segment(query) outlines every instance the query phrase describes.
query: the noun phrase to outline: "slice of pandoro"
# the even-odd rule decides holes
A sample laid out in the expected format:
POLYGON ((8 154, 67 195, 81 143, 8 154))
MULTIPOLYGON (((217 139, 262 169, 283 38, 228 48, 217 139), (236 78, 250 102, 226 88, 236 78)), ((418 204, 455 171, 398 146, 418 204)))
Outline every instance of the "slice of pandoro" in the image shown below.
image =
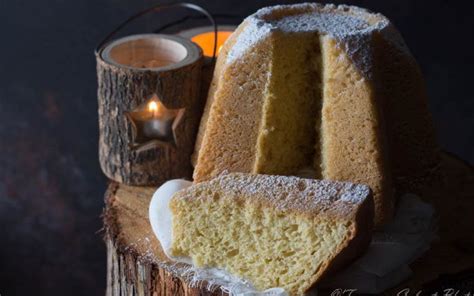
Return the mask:
POLYGON ((301 295, 309 291, 323 276, 350 262, 366 250, 371 239, 374 211, 372 193, 368 186, 350 183, 282 176, 258 175, 233 173, 205 182, 199 183, 178 192, 174 195, 169 204, 173 217, 172 230, 173 242, 170 252, 172 256, 191 258, 195 266, 221 268, 250 282, 256 289, 263 290, 274 287, 282 287, 291 295, 301 295))

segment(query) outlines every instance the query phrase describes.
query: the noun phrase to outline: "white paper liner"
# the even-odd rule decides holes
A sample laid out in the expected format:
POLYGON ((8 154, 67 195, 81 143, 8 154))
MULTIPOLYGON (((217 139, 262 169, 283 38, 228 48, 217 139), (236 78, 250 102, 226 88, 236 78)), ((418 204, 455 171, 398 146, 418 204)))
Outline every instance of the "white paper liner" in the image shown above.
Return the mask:
POLYGON ((377 294, 395 286, 413 274, 408 265, 430 248, 431 243, 436 237, 436 221, 434 207, 422 201, 415 194, 405 194, 400 199, 394 220, 381 231, 374 233, 373 239, 366 253, 349 267, 321 283, 321 287, 329 288, 356 289, 358 293, 364 293, 377 294))

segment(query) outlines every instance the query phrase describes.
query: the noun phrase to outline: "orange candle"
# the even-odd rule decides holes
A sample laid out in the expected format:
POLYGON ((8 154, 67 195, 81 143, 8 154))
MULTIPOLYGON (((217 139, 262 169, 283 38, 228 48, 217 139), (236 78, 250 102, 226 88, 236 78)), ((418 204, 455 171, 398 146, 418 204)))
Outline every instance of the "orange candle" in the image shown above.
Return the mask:
MULTIPOLYGON (((206 32, 196 35, 191 38, 191 40, 197 44, 202 48, 203 52, 204 55, 208 57, 212 57, 213 53, 214 45, 214 32, 212 31, 210 32, 206 32)), ((217 56, 224 43, 227 39, 232 33, 232 31, 218 31, 216 51, 216 56, 217 56)))

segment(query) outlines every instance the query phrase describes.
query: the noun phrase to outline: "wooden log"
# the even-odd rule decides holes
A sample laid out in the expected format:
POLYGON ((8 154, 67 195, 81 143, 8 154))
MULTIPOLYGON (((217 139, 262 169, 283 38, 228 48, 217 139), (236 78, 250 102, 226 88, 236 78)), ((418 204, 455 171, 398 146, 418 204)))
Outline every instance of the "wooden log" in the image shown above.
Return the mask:
MULTIPOLYGON (((111 180, 131 185, 160 185, 166 180, 176 178, 190 178, 192 173, 190 159, 192 152, 203 105, 201 93, 201 68, 203 61, 202 51, 197 45, 182 37, 154 34, 131 36, 116 40, 108 45, 97 54, 99 128, 100 132, 99 145, 99 157, 102 170, 111 180), (160 108, 172 116, 159 127, 151 125, 149 120, 140 121, 142 114, 148 112, 145 108, 151 98, 157 100, 160 108), (161 132, 160 127, 164 127, 165 132, 156 135, 146 129, 150 126, 161 132)), ((152 113, 158 118, 163 115, 152 113)))
MULTIPOLYGON (((107 245, 108 259, 107 296, 126 295, 223 295, 220 291, 209 292, 205 287, 190 287, 187 280, 167 271, 173 263, 165 256, 152 230, 148 220, 148 206, 155 187, 135 187, 112 183, 106 194, 106 204, 104 218, 105 240, 107 245)), ((433 243, 432 248, 411 266, 414 276, 397 287, 386 292, 385 295, 395 295, 403 289, 410 288, 414 291, 443 274, 457 273, 474 267, 474 223, 472 223, 472 214, 474 210, 474 172, 472 167, 445 153, 442 158, 441 169, 444 176, 441 182, 428 190, 423 194, 435 207, 440 218, 439 229, 440 241, 433 243)), ((331 294, 331 291, 321 291, 320 295, 331 294)))

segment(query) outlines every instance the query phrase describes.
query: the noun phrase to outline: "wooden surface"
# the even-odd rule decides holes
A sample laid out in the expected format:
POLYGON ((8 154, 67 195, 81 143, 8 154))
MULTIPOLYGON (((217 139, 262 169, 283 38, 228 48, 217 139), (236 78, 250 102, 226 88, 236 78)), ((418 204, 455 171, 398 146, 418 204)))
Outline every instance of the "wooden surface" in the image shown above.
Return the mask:
MULTIPOLYGON (((148 65, 136 64, 133 59, 140 61, 145 58, 132 57, 128 61, 128 52, 136 52, 130 49, 121 55, 110 55, 131 65, 120 65, 104 58, 101 53, 96 54, 98 83, 99 141, 99 155, 101 167, 106 176, 115 181, 131 185, 159 185, 169 179, 191 177, 192 171, 190 160, 203 107, 201 92, 201 68, 203 61, 202 51, 198 46, 187 40, 177 40, 185 45, 188 51, 185 60, 180 61, 178 56, 175 64, 160 64, 162 60, 148 65), (174 140, 172 144, 158 141, 149 141, 141 146, 137 146, 134 140, 136 132, 134 125, 127 115, 144 105, 155 94, 167 109, 182 110, 182 115, 173 122, 173 136, 174 140)), ((171 59, 175 57, 166 56, 162 59, 171 59)), ((107 53, 108 46, 103 51, 107 53)), ((165 39, 173 37, 168 35, 165 39)))
MULTIPOLYGON (((152 232, 148 219, 148 205, 155 188, 145 187, 134 187, 112 183, 106 195, 106 206, 104 219, 108 252, 108 272, 107 295, 207 295, 207 291, 188 287, 186 282, 167 273, 162 267, 170 263, 162 251, 159 243, 152 232)), ((451 156, 444 154, 442 159, 441 170, 444 176, 440 182, 431 188, 423 196, 435 205, 440 220, 439 225, 440 240, 432 244, 432 248, 411 266, 415 275, 410 279, 391 291, 387 291, 387 295, 394 295, 403 288, 408 287, 415 289, 419 289, 426 283, 435 279, 442 274, 456 273, 474 267, 474 225, 473 221, 474 211, 474 174, 471 167, 451 156)))

